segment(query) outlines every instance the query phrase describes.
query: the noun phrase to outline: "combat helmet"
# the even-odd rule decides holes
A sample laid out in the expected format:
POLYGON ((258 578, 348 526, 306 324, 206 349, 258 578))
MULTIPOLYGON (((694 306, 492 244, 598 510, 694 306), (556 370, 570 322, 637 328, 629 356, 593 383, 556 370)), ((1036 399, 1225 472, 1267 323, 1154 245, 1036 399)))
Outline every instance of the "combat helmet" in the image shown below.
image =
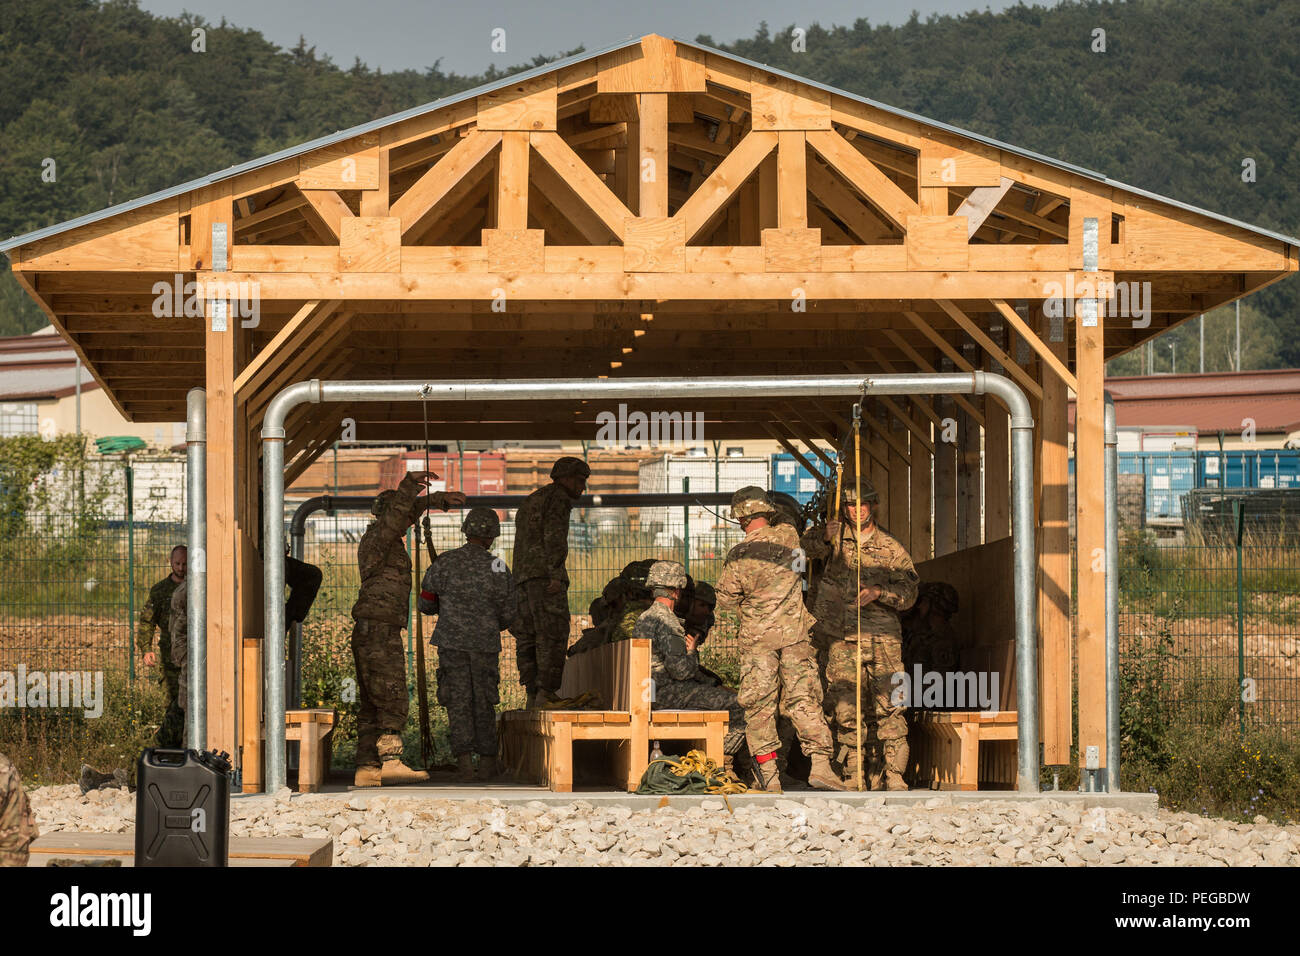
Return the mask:
POLYGON ((589 465, 581 459, 571 456, 563 456, 555 461, 550 472, 550 478, 555 479, 577 476, 585 479, 590 477, 591 471, 589 465))
POLYGON ((631 562, 622 569, 620 576, 627 584, 628 597, 634 599, 648 597, 646 580, 651 567, 655 564, 657 559, 645 559, 631 562))
POLYGON ((950 617, 958 612, 959 606, 959 598, 958 593, 954 586, 946 582, 927 582, 920 585, 918 593, 918 598, 928 600, 931 608, 945 617, 950 617))
POLYGON ((768 493, 770 499, 776 510, 778 522, 787 523, 795 527, 797 531, 802 532, 805 523, 802 516, 802 508, 794 497, 786 493, 773 491, 768 493))
MULTIPOLYGON (((857 504, 854 473, 851 467, 846 467, 842 472, 840 494, 842 504, 857 504)), ((861 476, 860 481, 860 488, 862 501, 873 504, 878 503, 879 497, 873 482, 867 476, 861 476)))
POLYGON ((673 561, 656 561, 650 569, 646 582, 647 588, 683 588, 687 586, 687 576, 684 568, 680 563, 673 561))
POLYGON ((696 580, 695 585, 694 596, 695 600, 700 601, 711 607, 716 607, 716 594, 713 587, 709 583, 702 580, 696 580))
POLYGON ((776 509, 766 491, 758 486, 746 486, 736 491, 733 495, 731 501, 732 516, 737 519, 758 515, 772 516, 776 513, 776 509))
POLYGON ((465 536, 496 539, 500 534, 500 524, 499 519, 495 511, 489 508, 479 506, 469 510, 462 523, 462 530, 465 536))

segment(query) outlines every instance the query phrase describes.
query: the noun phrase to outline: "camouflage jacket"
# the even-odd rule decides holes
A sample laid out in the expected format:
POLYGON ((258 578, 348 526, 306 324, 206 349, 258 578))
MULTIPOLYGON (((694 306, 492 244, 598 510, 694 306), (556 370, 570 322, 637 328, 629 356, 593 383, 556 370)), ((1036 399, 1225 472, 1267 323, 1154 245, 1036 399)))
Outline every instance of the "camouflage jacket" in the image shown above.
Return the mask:
POLYGON ((572 500, 562 486, 553 482, 529 494, 516 513, 516 532, 512 559, 517 580, 521 583, 544 578, 560 581, 567 586, 569 582, 566 567, 568 548, 567 539, 572 500))
POLYGON ((187 709, 188 699, 187 695, 188 677, 187 665, 188 659, 188 639, 187 616, 188 606, 187 587, 181 586, 175 589, 171 600, 169 624, 170 631, 173 636, 170 651, 171 662, 178 671, 178 703, 182 710, 187 709))
MULTIPOLYGON (((358 546, 358 563, 361 583, 359 596, 351 611, 353 619, 373 621, 400 627, 407 625, 412 575, 412 566, 405 539, 415 501, 422 486, 409 474, 398 486, 396 495, 382 515, 369 525, 358 546)), ((429 506, 445 510, 446 502, 442 492, 428 495, 429 506)))
POLYGON ((637 625, 642 615, 653 603, 653 599, 629 599, 625 604, 623 611, 617 619, 611 623, 609 631, 609 643, 630 639, 635 633, 637 625))
POLYGON ((749 531, 744 540, 729 551, 715 588, 719 610, 735 610, 740 619, 739 634, 742 647, 760 645, 771 647, 786 647, 807 639, 814 620, 804 605, 801 575, 794 571, 799 543, 794 528, 788 525, 770 525, 749 531))
POLYGON ((0 752, 0 866, 26 866, 28 858, 28 847, 39 834, 17 770, 4 754, 0 752))
POLYGON ((857 545, 852 527, 842 523, 838 542, 832 542, 833 552, 819 585, 814 611, 819 633, 827 640, 855 639, 858 629, 858 610, 856 604, 858 570, 861 566, 861 588, 878 587, 883 591, 877 600, 861 608, 861 633, 901 638, 900 612, 909 609, 916 601, 919 579, 909 555, 898 542, 879 527, 873 527, 857 545))
POLYGON ((652 668, 652 679, 656 687, 661 687, 673 682, 698 682, 702 679, 697 654, 686 651, 685 633, 680 620, 673 614, 672 609, 656 601, 638 619, 634 634, 638 638, 651 639, 652 668))
POLYGON ((171 601, 174 593, 178 588, 183 589, 184 582, 177 582, 169 575, 151 587, 148 598, 141 612, 139 628, 137 632, 137 646, 139 653, 144 654, 153 649, 154 629, 158 629, 158 643, 159 665, 164 672, 171 669, 171 634, 170 625, 171 601))
POLYGON ((433 612, 433 601, 426 594, 437 596, 439 608, 437 622, 431 639, 434 646, 458 651, 499 653, 501 648, 500 632, 509 627, 516 615, 517 602, 513 577, 505 562, 478 544, 468 542, 460 548, 440 554, 424 574, 419 601, 420 612, 428 614, 433 612))

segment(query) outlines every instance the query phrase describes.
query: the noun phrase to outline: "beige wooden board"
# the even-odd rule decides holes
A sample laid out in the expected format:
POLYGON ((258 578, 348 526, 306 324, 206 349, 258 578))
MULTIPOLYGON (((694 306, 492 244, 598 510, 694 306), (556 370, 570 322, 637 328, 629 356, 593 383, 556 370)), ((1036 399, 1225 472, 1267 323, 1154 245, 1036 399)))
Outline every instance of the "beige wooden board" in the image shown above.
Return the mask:
MULTIPOLYGON (((238 837, 229 837, 229 857, 232 861, 252 859, 283 861, 296 866, 331 866, 333 846, 331 839, 238 837)), ((73 831, 57 831, 41 835, 30 847, 30 853, 59 856, 84 856, 119 857, 134 855, 135 833, 92 833, 73 831)))
POLYGON ((401 220, 395 217, 374 218, 355 217, 341 221, 340 261, 343 271, 373 273, 398 273, 401 268, 401 220))
POLYGON ((630 218, 626 221, 622 270, 629 272, 684 272, 686 268, 686 224, 678 218, 654 217, 630 218))
POLYGON ((830 93, 786 78, 769 74, 758 77, 752 88, 752 128, 763 130, 831 130, 830 93))
POLYGON ((297 182, 300 189, 376 189, 379 185, 379 134, 375 132, 361 135, 345 142, 321 148, 299 158, 299 174, 297 182))
POLYGON ((555 74, 549 74, 509 85, 505 88, 477 96, 477 125, 480 130, 556 130, 557 90, 555 74))

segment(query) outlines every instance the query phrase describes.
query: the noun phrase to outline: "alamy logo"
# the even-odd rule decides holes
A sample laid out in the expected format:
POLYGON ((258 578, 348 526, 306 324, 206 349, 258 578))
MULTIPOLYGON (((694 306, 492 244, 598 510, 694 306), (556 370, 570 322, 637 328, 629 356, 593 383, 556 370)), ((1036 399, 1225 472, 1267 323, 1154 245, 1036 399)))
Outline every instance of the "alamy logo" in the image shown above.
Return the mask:
POLYGON ((147 892, 123 893, 93 892, 82 893, 77 885, 73 885, 68 893, 57 893, 51 896, 50 925, 56 927, 130 927, 134 936, 148 936, 151 931, 151 894, 147 892))
POLYGON ((0 671, 0 709, 82 709, 86 718, 99 718, 103 712, 103 672, 53 671, 27 670, 26 665, 19 665, 16 671, 0 671))
POLYGON ((1134 328, 1145 328, 1150 325, 1151 317, 1152 291, 1150 282, 1100 280, 1096 282, 1089 280, 1075 281, 1073 274, 1067 274, 1065 284, 1056 281, 1044 283, 1043 313, 1049 318, 1075 317, 1076 303, 1085 300, 1102 300, 1105 304, 1105 316, 1112 318, 1119 317, 1130 318, 1134 328))
POLYGON ((598 426, 596 445, 605 448, 646 447, 671 444, 686 445, 704 440, 704 414, 699 412, 656 412, 628 411, 627 403, 620 403, 617 414, 611 411, 600 412, 595 419, 598 426))
POLYGON ((235 317, 240 318, 242 328, 256 328, 260 322, 260 282, 216 281, 212 282, 184 281, 184 274, 176 273, 171 283, 160 281, 153 284, 152 293, 155 297, 151 312, 157 318, 170 317, 204 318, 206 303, 214 303, 214 321, 219 310, 221 320, 225 315, 224 309, 228 307, 235 317))
POLYGON ((914 665, 912 675, 904 671, 896 672, 891 676, 891 701, 895 706, 963 710, 978 708, 985 715, 997 712, 1000 678, 999 672, 952 671, 948 672, 924 671, 919 663, 914 665))

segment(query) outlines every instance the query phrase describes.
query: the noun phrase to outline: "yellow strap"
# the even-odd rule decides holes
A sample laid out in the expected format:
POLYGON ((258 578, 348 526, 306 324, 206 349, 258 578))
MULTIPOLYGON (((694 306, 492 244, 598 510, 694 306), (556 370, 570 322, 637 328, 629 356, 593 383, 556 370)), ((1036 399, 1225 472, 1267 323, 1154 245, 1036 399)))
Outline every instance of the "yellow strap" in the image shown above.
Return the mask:
MULTIPOLYGON (((855 555, 856 583, 855 597, 856 621, 855 647, 856 661, 856 739, 857 756, 855 780, 857 790, 864 790, 863 781, 864 758, 862 744, 862 669, 861 630, 861 564, 860 555, 855 555)), ((856 550, 861 539, 861 504, 860 481, 861 450, 860 445, 860 427, 861 405, 854 405, 854 452, 855 504, 854 515, 855 535, 854 546, 856 550)))

